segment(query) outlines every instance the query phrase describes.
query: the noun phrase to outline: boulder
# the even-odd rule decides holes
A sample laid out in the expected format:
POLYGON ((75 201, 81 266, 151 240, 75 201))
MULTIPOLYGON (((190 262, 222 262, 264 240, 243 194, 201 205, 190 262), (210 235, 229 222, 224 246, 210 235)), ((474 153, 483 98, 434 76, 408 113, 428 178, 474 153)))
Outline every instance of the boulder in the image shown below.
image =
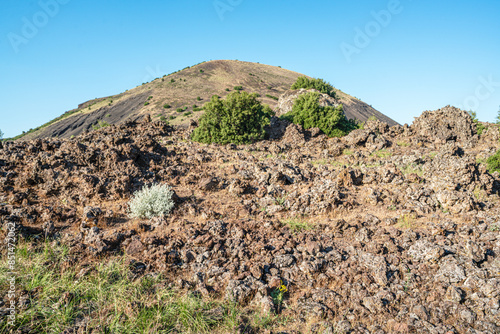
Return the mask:
POLYGON ((410 128, 417 135, 426 138, 430 141, 440 140, 441 141, 450 141, 469 142, 476 134, 477 130, 472 118, 466 111, 451 106, 447 106, 443 108, 435 111, 424 111, 420 117, 416 118, 410 128))

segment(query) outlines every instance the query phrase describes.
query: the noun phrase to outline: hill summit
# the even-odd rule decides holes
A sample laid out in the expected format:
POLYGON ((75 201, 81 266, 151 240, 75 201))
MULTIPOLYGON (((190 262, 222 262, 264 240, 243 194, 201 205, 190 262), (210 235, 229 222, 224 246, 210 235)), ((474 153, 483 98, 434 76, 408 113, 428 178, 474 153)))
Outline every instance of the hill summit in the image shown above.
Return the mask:
MULTIPOLYGON (((260 95, 259 99, 262 103, 269 104, 272 109, 276 109, 279 97, 288 90, 301 74, 278 67, 256 63, 233 60, 215 60, 198 64, 164 76, 117 95, 91 100, 80 104, 77 109, 71 110, 57 118, 27 133, 24 139, 31 139, 49 137, 57 137, 66 138, 90 130, 113 124, 120 124, 126 121, 132 121, 141 119, 146 115, 150 115, 152 119, 160 119, 167 120, 173 125, 188 125, 192 119, 197 120, 203 114, 202 107, 213 95, 225 96, 235 90, 241 90, 260 95)), ((355 118, 365 122, 372 115, 391 126, 397 123, 364 102, 339 90, 335 89, 339 102, 343 104, 345 113, 348 118, 355 118)))

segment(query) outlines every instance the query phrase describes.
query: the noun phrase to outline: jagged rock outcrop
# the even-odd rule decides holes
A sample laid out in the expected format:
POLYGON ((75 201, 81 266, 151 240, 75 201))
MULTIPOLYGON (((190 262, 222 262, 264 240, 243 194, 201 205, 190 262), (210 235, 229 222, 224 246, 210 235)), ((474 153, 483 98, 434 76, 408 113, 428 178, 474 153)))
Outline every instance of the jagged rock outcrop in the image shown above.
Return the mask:
POLYGON ((461 145, 470 144, 477 132, 476 127, 471 117, 467 112, 451 106, 445 106, 447 107, 433 111, 426 111, 414 121, 410 128, 417 135, 425 138, 430 141, 440 140, 441 142, 452 141, 457 141, 463 143, 461 145))

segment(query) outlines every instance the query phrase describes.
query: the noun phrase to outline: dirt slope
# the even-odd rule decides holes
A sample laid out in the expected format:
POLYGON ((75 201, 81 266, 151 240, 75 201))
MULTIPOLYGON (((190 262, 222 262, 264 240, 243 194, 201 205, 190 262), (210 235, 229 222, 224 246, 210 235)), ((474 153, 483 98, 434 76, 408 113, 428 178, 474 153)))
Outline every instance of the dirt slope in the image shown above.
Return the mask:
MULTIPOLYGON (((273 97, 278 97, 287 90, 295 81, 302 74, 277 67, 255 63, 232 60, 216 60, 199 64, 169 75, 159 78, 118 95, 97 99, 80 104, 77 110, 69 111, 69 116, 40 129, 29 133, 22 138, 27 139, 50 137, 68 138, 73 135, 77 135, 86 130, 91 130, 99 124, 120 124, 128 120, 136 120, 149 113, 153 119, 158 119, 163 116, 168 119, 171 124, 177 125, 181 124, 188 125, 191 118, 198 119, 204 111, 195 111, 195 106, 200 107, 209 100, 212 95, 218 95, 223 97, 233 91, 235 86, 242 86, 245 91, 260 94, 260 100, 274 108, 278 102, 273 97), (163 108, 167 103, 171 108, 163 108), (183 108, 182 112, 178 112, 177 108, 183 108)), ((341 91, 337 91, 346 114, 350 118, 356 118, 363 121, 373 115, 392 126, 397 123, 365 103, 341 91)))

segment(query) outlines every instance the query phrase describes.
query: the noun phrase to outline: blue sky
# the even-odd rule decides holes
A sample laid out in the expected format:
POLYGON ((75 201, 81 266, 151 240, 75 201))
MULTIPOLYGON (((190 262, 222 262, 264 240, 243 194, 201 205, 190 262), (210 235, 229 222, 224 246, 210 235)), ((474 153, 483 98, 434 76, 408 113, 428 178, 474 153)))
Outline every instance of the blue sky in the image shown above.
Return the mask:
POLYGON ((157 77, 205 60, 236 59, 275 65, 329 81, 336 87, 363 100, 400 123, 410 123, 425 110, 434 110, 449 104, 475 110, 480 120, 494 121, 500 106, 500 19, 500 2, 492 0, 466 1, 387 0, 305 1, 216 0, 150 1, 43 0, 39 1, 3 0, 0 16, 0 129, 9 137, 42 124, 87 100, 119 93, 157 77))

